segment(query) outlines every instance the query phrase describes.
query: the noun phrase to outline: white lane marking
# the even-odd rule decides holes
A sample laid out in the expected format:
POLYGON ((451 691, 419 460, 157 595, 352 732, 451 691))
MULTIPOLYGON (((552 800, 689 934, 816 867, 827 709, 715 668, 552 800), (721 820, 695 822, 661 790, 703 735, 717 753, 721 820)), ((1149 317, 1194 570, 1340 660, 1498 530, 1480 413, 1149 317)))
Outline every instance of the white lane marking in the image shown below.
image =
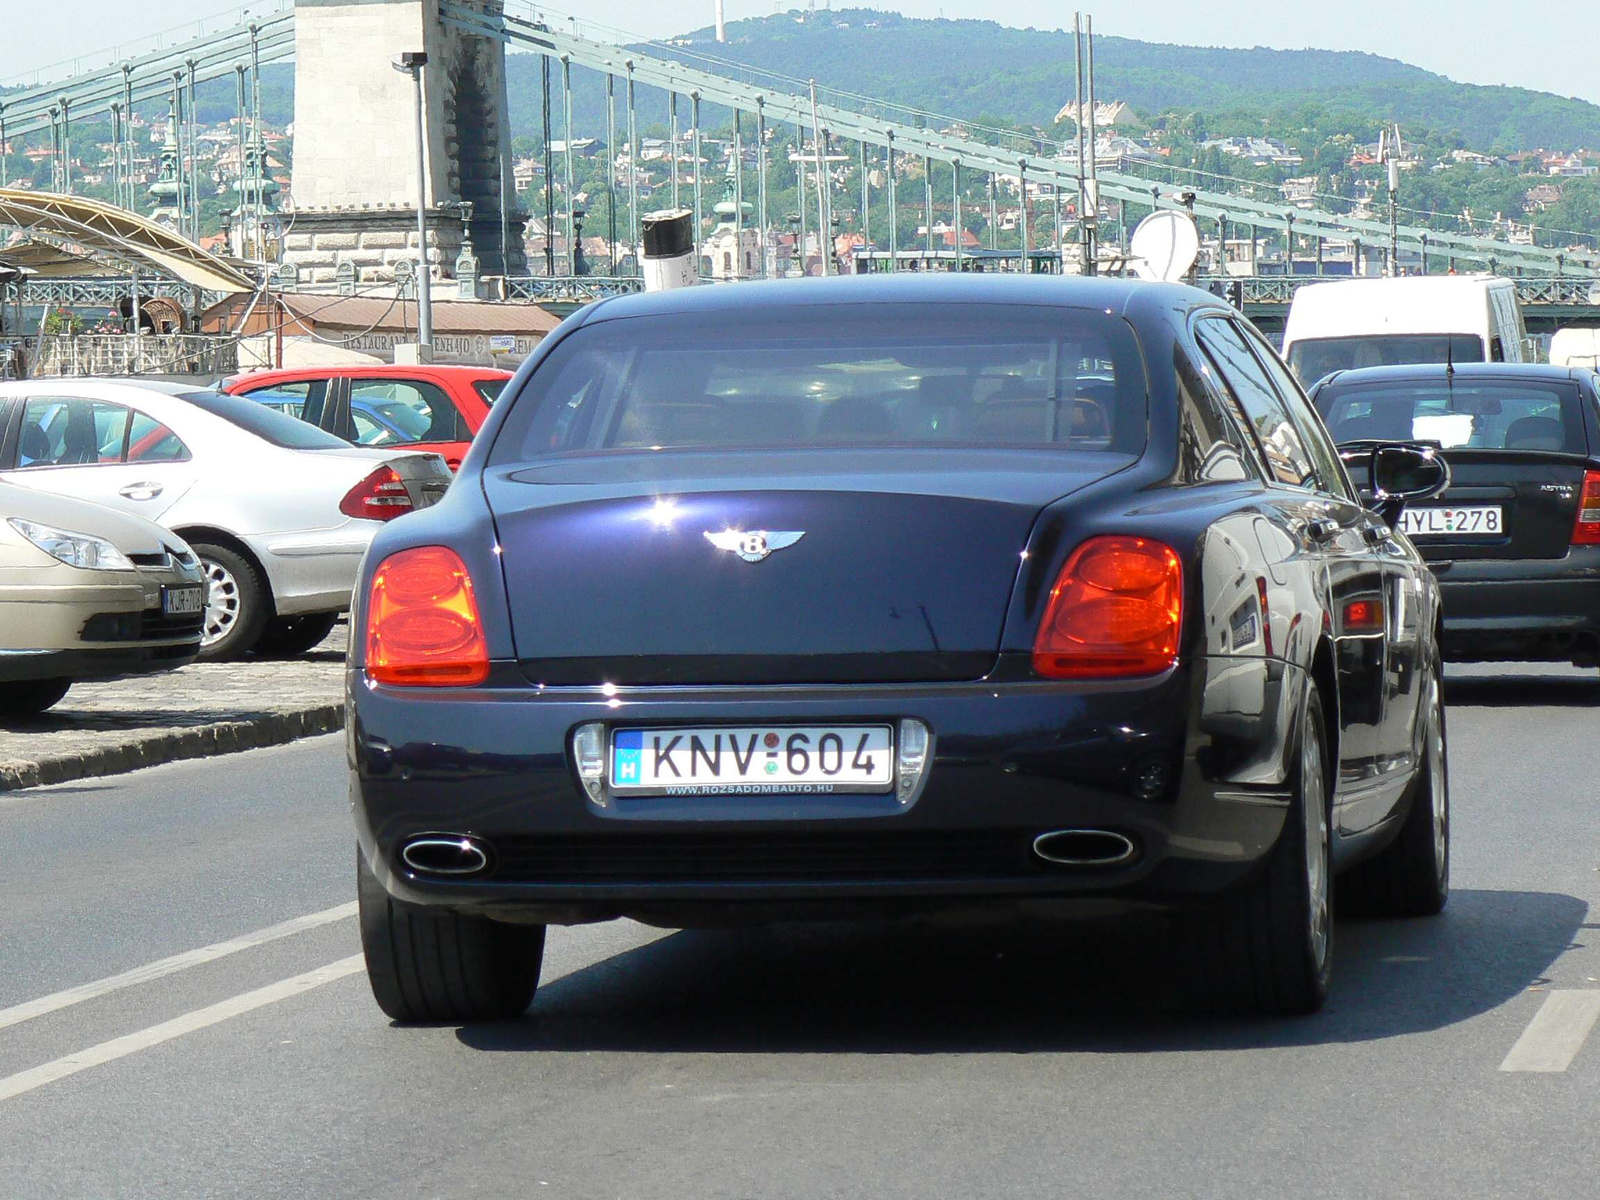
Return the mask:
POLYGON ((1530 1023, 1500 1066, 1500 1071, 1547 1072, 1564 1072, 1575 1058, 1600 1016, 1600 990, 1556 990, 1550 992, 1530 1023))
POLYGON ((83 1071, 99 1066, 344 978, 364 970, 364 958, 360 953, 305 973, 242 994, 145 1029, 88 1048, 0 1080, 0 1103, 83 1071))
POLYGON ((0 1010, 0 1030, 122 989, 142 984, 249 949, 357 915, 357 905, 354 901, 321 911, 301 916, 245 935, 174 955, 100 980, 84 984, 0 1010))

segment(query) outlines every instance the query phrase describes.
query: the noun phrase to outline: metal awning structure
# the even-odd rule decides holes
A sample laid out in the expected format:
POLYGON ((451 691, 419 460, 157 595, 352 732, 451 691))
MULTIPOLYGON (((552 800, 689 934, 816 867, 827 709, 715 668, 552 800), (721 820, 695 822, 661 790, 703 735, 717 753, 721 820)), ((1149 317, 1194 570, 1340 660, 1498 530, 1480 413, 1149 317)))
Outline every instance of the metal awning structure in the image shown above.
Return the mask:
POLYGON ((51 242, 27 239, 0 246, 0 278, 8 268, 15 268, 30 278, 39 279, 79 278, 106 274, 103 260, 51 242))
POLYGON ((130 270, 152 270, 205 292, 226 293, 256 290, 256 282, 238 268, 165 227, 113 205, 83 197, 16 189, 0 189, 0 226, 12 226, 49 239, 76 244, 91 256, 113 260, 130 270))

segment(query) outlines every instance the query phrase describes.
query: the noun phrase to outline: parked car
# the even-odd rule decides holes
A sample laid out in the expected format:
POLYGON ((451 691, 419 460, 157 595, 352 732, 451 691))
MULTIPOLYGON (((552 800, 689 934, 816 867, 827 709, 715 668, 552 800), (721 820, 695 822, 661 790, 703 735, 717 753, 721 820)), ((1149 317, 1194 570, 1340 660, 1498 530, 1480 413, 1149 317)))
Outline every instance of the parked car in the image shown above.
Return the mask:
POLYGON ((1600 427, 1597 423, 1597 376, 1590 370, 1531 364, 1477 364, 1454 368, 1415 366, 1340 372, 1319 383, 1313 397, 1334 437, 1357 456, 1356 480, 1370 488, 1361 466, 1375 445, 1388 441, 1427 441, 1439 446, 1453 479, 1439 499, 1406 509, 1399 527, 1414 541, 1440 581, 1445 602, 1444 649, 1447 658, 1461 661, 1548 660, 1600 666, 1600 427))
POLYGON ((1285 325, 1283 354, 1299 380, 1308 386, 1336 370, 1403 364, 1533 361, 1534 355, 1513 280, 1484 275, 1361 279, 1309 284, 1296 290, 1285 325))
MULTIPOLYGON (((376 1001, 397 1020, 485 1020, 519 1013, 535 991, 545 925, 629 916, 667 925, 1017 905, 1068 912, 1081 903, 1171 906, 1182 914, 1189 977, 1210 980, 1224 1006, 1282 1012, 1315 1010, 1330 982, 1332 875, 1351 902, 1388 915, 1437 913, 1448 895, 1448 796, 1437 640, 1438 587, 1414 548, 1357 499, 1322 423, 1273 350, 1232 310, 1198 289, 1114 279, 928 276, 693 288, 605 301, 570 317, 494 410, 442 504, 378 532, 358 584, 347 688, 362 935, 376 1001)), ((1375 456, 1378 481, 1395 501, 1430 496, 1445 480, 1429 449, 1387 446, 1375 456)))
POLYGON ((1600 371, 1600 329, 1584 327, 1566 327, 1555 332, 1551 339, 1549 349, 1549 362, 1556 366, 1587 369, 1600 371))
POLYGON ((264 370, 233 377, 223 383, 223 390, 278 407, 354 444, 387 448, 404 447, 441 453, 453 471, 458 468, 469 444, 512 374, 498 369, 449 365, 409 366, 374 365, 361 367, 264 370))
POLYGON ((437 455, 359 448, 270 408, 223 393, 167 383, 68 379, 0 384, 0 478, 31 489, 87 499, 155 520, 192 544, 209 582, 202 659, 230 659, 250 651, 296 653, 320 642, 349 603, 358 562, 381 523, 432 503, 447 489, 451 474, 437 455))
POLYGON ((40 714, 62 700, 74 681, 169 670, 192 663, 199 652, 207 586, 198 559, 181 539, 152 522, 91 503, 0 483, 0 718, 40 714))

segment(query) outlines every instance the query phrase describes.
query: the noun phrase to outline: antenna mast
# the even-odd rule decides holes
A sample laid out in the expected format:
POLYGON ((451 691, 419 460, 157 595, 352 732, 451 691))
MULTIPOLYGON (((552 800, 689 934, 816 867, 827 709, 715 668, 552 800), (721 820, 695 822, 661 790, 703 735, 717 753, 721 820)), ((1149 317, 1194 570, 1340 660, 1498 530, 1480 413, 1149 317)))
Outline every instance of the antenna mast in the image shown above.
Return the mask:
POLYGON ((1390 243, 1387 276, 1394 277, 1399 274, 1398 251, 1398 197, 1400 177, 1400 161, 1403 155, 1403 144, 1398 123, 1380 132, 1380 158, 1386 166, 1389 207, 1390 233, 1390 243))

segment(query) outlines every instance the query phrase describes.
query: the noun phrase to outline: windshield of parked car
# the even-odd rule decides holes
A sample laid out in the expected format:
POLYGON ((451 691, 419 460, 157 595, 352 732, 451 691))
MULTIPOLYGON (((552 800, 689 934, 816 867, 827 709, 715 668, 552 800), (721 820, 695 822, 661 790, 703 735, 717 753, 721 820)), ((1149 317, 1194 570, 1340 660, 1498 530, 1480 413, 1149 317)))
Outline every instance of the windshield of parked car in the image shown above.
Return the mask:
POLYGON ((1308 386, 1336 371, 1391 365, 1464 363, 1485 361, 1482 338, 1469 334, 1395 334, 1387 335, 1305 339, 1292 343, 1288 358, 1289 365, 1301 382, 1308 386))
POLYGON ((214 391, 193 391, 180 394, 179 398, 197 406, 274 445, 290 449, 348 449, 350 443, 266 404, 254 400, 214 391))
POLYGON ((1452 383, 1441 377, 1437 380, 1365 386, 1360 384, 1327 387, 1318 393, 1315 401, 1336 441, 1380 440, 1432 442, 1446 449, 1545 451, 1587 453, 1580 389, 1575 382, 1484 380, 1452 383))
POLYGON ((1136 337, 1127 322, 1104 311, 992 305, 912 304, 766 307, 707 316, 678 314, 600 321, 565 338, 519 392, 492 458, 500 463, 584 452, 652 452, 675 449, 852 447, 856 448, 982 445, 1142 452, 1146 438, 1146 378, 1136 337))

